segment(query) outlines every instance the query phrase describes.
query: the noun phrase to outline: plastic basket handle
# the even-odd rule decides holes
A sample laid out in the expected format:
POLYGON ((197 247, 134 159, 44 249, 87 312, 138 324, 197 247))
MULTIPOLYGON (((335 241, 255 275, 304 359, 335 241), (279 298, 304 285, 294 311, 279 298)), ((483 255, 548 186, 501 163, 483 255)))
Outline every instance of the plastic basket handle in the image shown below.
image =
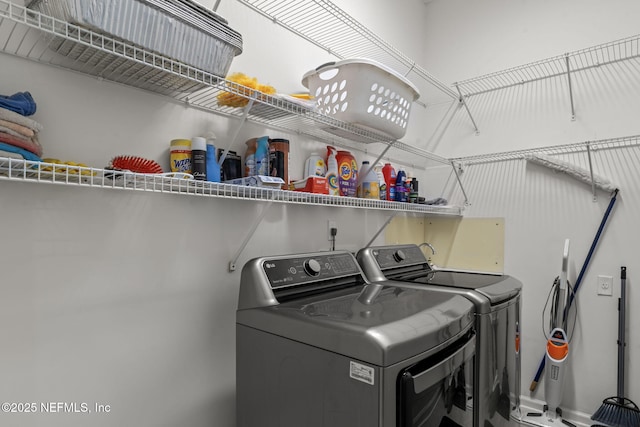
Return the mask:
POLYGON ((323 64, 317 67, 315 70, 319 72, 322 69, 326 67, 334 66, 336 63, 335 61, 331 61, 323 64))
POLYGON ((333 79, 339 73, 340 69, 335 67, 336 61, 331 61, 333 62, 328 62, 319 66, 315 70, 319 78, 322 80, 327 81, 333 79))

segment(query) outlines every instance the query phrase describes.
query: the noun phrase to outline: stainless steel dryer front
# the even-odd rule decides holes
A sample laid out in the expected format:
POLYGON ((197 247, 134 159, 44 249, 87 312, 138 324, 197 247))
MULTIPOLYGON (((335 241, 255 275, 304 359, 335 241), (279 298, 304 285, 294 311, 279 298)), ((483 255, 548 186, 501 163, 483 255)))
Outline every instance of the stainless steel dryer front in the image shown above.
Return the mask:
POLYGON ((474 382, 475 338, 473 304, 461 296, 368 283, 352 253, 336 251, 330 252, 257 258, 247 262, 242 271, 236 323, 237 427, 358 427, 471 426, 474 382))
POLYGON ((421 249, 416 245, 390 245, 363 249, 358 252, 357 259, 369 281, 433 291, 449 295, 463 296, 473 303, 475 307, 477 342, 474 410, 476 427, 507 427, 513 425, 513 421, 520 419, 520 368, 519 343, 521 282, 507 275, 448 270, 432 269, 421 249))

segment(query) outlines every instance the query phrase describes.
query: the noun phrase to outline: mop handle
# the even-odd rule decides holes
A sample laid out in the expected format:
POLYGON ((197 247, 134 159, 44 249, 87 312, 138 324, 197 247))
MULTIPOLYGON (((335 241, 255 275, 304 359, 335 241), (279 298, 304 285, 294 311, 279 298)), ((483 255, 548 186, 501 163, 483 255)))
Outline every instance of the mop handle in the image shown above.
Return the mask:
MULTIPOLYGON (((593 241, 587 256, 584 262, 574 287, 574 291, 571 293, 568 306, 566 306, 564 316, 566 317, 575 297, 587 267, 594 252, 597 244, 617 197, 619 191, 617 188, 614 192, 593 241)), ((535 390, 543 372, 545 366, 546 358, 544 354, 540 362, 538 369, 530 386, 530 392, 535 390)))
POLYGON ((623 403, 622 401, 624 396, 625 380, 625 350, 625 322, 626 308, 625 310, 626 302, 626 266, 621 266, 621 295, 618 301, 618 309, 619 313, 618 324, 618 376, 617 391, 618 403, 623 403))

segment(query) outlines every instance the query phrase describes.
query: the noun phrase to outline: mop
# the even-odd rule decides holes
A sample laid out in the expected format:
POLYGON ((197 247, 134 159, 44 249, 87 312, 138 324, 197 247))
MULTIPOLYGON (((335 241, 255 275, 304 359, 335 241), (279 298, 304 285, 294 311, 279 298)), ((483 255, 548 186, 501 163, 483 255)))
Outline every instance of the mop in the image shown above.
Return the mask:
POLYGON ((540 154, 526 156, 526 160, 568 175, 576 179, 584 182, 590 185, 593 184, 598 188, 604 191, 611 192, 615 191, 617 187, 612 182, 605 178, 596 174, 591 174, 590 171, 575 165, 571 163, 540 154))
POLYGON ((554 281, 545 306, 545 312, 551 299, 549 328, 544 331, 547 338, 545 357, 545 362, 548 367, 546 372, 545 383, 545 398, 544 413, 527 413, 524 421, 545 426, 551 426, 572 425, 563 419, 560 405, 562 401, 569 354, 569 344, 568 331, 570 301, 573 291, 568 281, 569 249, 570 241, 566 238, 564 246, 561 274, 554 281), (539 417, 534 420, 528 417, 539 417), (545 333, 550 330, 548 337, 545 333))
POLYGON ((548 367, 545 382, 546 414, 548 421, 552 422, 561 414, 560 409, 564 388, 564 381, 567 369, 569 350, 567 334, 569 298, 571 293, 567 278, 569 254, 569 239, 566 239, 563 254, 562 271, 558 281, 554 282, 554 299, 552 305, 552 317, 551 332, 547 342, 545 359, 548 367))
POLYGON ((640 410, 636 404, 624 396, 624 375, 625 359, 624 348, 626 345, 625 337, 626 295, 626 267, 621 266, 621 296, 619 300, 618 331, 618 364, 617 397, 610 397, 604 400, 600 408, 592 415, 591 419, 613 427, 640 427, 640 410))
MULTIPOLYGON (((527 155, 526 160, 545 167, 561 172, 566 173, 578 180, 591 185, 592 183, 599 189, 612 192, 612 196, 592 243, 590 249, 575 283, 573 292, 570 297, 569 304, 569 309, 574 300, 575 294, 578 290, 581 284, 585 273, 614 205, 619 191, 613 183, 607 179, 595 174, 594 173, 592 182, 591 175, 587 170, 566 162, 543 155, 538 154, 528 156, 527 155)), ((530 386, 531 393, 535 390, 544 370, 547 356, 543 356, 530 386)))

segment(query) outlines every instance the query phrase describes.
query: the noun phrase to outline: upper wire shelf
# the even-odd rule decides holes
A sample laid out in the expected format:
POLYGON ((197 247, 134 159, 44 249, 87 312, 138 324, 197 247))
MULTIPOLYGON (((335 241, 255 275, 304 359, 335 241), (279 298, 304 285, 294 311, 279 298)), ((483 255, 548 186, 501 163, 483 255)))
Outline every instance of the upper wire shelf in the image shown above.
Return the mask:
POLYGON ((450 160, 456 164, 469 165, 525 159, 529 156, 540 155, 561 155, 579 153, 598 150, 623 148, 640 146, 640 135, 632 136, 591 141, 587 141, 576 143, 519 150, 454 158, 450 160))
POLYGON ((334 4, 327 0, 238 0, 244 4, 308 41, 340 59, 356 57, 367 57, 384 64, 409 78, 416 77, 412 83, 425 82, 453 99, 458 99, 459 95, 446 84, 436 78, 396 48, 385 41, 334 4))
POLYGON ((218 183, 173 177, 169 174, 145 174, 67 165, 0 157, 0 180, 12 180, 41 183, 124 190, 167 193, 233 199, 279 202, 290 204, 316 205, 337 207, 362 208, 373 210, 388 210, 398 212, 460 216, 463 210, 459 207, 418 204, 317 194, 269 188, 218 183))
POLYGON ((630 37, 594 46, 519 66, 454 83, 465 96, 470 96, 544 79, 567 75, 569 73, 583 71, 597 67, 613 64, 622 61, 631 60, 640 57, 640 34, 630 37))
POLYGON ((0 51, 38 62, 63 68, 170 97, 194 107, 229 117, 244 118, 243 108, 223 106, 218 103, 218 95, 225 93, 231 93, 253 101, 247 120, 269 128, 306 136, 320 142, 350 148, 357 146, 353 140, 365 143, 382 143, 414 155, 448 165, 448 160, 419 148, 391 139, 386 135, 326 116, 304 105, 275 96, 266 95, 212 74, 139 47, 29 9, 6 0, 0 0, 0 51), (335 130, 339 131, 348 137, 336 136, 335 130))

